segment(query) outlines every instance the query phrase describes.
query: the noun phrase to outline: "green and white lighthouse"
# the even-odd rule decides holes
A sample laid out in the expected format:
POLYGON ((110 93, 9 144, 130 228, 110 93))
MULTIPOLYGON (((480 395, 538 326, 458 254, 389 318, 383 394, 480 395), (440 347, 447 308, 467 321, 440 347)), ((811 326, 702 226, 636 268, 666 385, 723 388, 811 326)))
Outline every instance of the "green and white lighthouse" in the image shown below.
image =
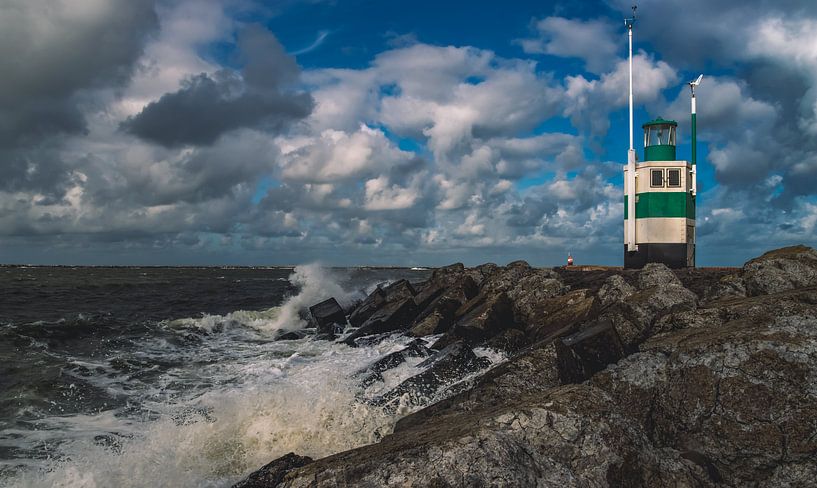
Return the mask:
POLYGON ((624 268, 640 268, 651 262, 661 262, 672 268, 695 267, 695 219, 697 186, 695 161, 696 157, 696 112, 694 89, 701 82, 702 76, 690 84, 692 91, 692 162, 680 160, 676 158, 677 122, 658 118, 642 125, 644 133, 644 160, 639 162, 633 143, 632 48, 633 17, 626 21, 629 33, 630 78, 629 83, 630 117, 630 148, 628 152, 628 163, 624 168, 625 209, 624 214, 624 268))

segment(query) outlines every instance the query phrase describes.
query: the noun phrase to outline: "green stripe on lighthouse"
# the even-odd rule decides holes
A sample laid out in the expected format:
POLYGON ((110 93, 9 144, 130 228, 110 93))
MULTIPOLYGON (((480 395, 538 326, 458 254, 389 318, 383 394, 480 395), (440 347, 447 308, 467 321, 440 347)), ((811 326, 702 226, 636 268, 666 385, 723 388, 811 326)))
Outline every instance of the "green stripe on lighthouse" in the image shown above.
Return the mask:
MULTIPOLYGON (((671 218, 684 217, 690 219, 695 219, 695 201, 693 197, 686 192, 646 192, 637 195, 636 208, 636 218, 671 218)), ((625 201, 624 220, 628 219, 627 197, 625 194, 625 201)))

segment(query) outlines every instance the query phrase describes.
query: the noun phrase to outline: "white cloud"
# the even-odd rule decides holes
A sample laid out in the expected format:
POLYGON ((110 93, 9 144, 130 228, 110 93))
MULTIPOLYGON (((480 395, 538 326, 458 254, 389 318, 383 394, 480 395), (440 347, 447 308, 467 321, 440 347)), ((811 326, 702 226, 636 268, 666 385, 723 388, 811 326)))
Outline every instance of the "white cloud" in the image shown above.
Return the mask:
POLYGON ((587 70, 593 73, 601 73, 610 68, 615 61, 617 52, 621 51, 621 46, 616 44, 615 27, 610 22, 603 20, 591 20, 569 19, 561 17, 548 17, 538 21, 535 26, 539 34, 538 38, 523 39, 518 42, 526 53, 545 54, 563 57, 576 57, 585 61, 587 70))
POLYGON ((390 184, 388 178, 384 176, 365 181, 365 208, 372 211, 405 209, 413 206, 419 197, 418 191, 416 187, 401 187, 395 184, 390 184))
POLYGON ((301 138, 294 141, 295 145, 286 142, 285 137, 279 140, 287 149, 282 158, 282 177, 287 180, 293 180, 315 182, 330 182, 385 172, 393 167, 408 163, 414 156, 411 152, 403 151, 396 147, 387 139, 382 131, 362 125, 352 133, 329 129, 322 131, 317 137, 310 139, 301 138))

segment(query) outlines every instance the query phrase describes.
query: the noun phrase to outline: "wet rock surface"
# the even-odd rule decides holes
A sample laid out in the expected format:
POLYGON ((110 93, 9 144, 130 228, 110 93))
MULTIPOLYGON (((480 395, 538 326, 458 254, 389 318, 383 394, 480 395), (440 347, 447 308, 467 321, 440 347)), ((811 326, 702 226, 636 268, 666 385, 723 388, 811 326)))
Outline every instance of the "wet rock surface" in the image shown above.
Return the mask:
POLYGON ((427 282, 415 285, 405 282, 379 288, 350 312, 356 329, 345 340, 376 342, 381 334, 398 333, 420 337, 403 350, 385 356, 360 373, 361 388, 379 380, 377 376, 414 358, 416 374, 370 402, 392 411, 416 410, 397 421, 393 432, 377 443, 299 465, 275 461, 252 475, 267 473, 260 483, 241 486, 696 486, 813 486, 817 469, 817 251, 797 245, 767 253, 738 268, 674 270, 653 263, 638 271, 609 268, 535 269, 523 261, 467 269, 460 263, 436 270, 427 282), (503 352, 507 360, 491 366, 479 347, 503 352))

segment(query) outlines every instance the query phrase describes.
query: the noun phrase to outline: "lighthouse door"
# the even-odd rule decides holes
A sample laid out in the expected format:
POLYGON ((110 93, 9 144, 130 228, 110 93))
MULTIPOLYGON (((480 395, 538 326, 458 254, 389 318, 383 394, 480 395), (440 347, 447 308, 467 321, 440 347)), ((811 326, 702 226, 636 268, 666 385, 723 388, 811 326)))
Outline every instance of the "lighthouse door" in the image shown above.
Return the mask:
POLYGON ((688 267, 695 267, 695 225, 687 225, 687 235, 686 250, 687 252, 686 263, 688 267))

